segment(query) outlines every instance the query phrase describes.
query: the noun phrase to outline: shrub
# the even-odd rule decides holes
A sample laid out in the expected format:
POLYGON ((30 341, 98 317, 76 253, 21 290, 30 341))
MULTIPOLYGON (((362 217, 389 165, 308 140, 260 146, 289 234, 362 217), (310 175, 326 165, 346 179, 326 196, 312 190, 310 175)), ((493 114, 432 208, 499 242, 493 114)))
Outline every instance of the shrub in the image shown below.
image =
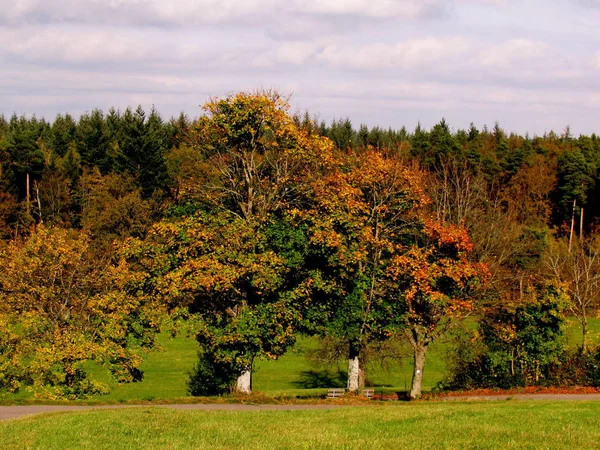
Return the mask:
POLYGON ((448 358, 449 376, 440 384, 443 389, 505 388, 552 383, 556 369, 565 358, 565 349, 563 343, 563 331, 565 319, 563 315, 564 305, 560 296, 550 290, 542 300, 529 302, 515 307, 501 305, 487 312, 480 322, 478 331, 472 332, 463 332, 455 335, 455 345, 448 358))
POLYGON ((188 393, 193 396, 207 396, 224 395, 230 393, 240 372, 233 363, 229 363, 215 357, 213 353, 206 351, 201 351, 198 355, 198 361, 190 374, 188 382, 188 393))

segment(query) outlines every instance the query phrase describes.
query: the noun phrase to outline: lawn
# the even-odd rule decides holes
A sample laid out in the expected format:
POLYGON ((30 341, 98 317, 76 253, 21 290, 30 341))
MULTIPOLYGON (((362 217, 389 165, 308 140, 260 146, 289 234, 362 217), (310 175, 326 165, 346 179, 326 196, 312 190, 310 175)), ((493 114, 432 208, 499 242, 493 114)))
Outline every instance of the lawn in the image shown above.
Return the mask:
POLYGON ((0 449, 35 448, 51 449, 185 449, 189 448, 216 449, 238 448, 243 449, 379 448, 598 448, 600 402, 536 402, 504 401, 483 403, 442 403, 386 404, 330 410, 295 411, 178 411, 152 407, 118 410, 89 411, 74 413, 54 413, 8 421, 0 422, 0 449))
MULTIPOLYGON (((165 334, 159 337, 163 351, 149 353, 143 364, 144 378, 142 382, 118 385, 113 382, 111 393, 98 399, 108 401, 156 400, 186 397, 186 379, 196 360, 197 345, 194 339, 182 337, 171 339, 165 334)), ((258 361, 255 366, 254 379, 254 390, 270 396, 284 395, 295 396, 323 395, 329 387, 341 387, 345 385, 345 361, 340 361, 338 365, 327 367, 315 367, 307 357, 308 350, 318 345, 314 339, 300 338, 296 347, 276 361, 258 361)), ((386 371, 375 365, 367 370, 367 379, 377 392, 389 392, 404 391, 410 385, 412 372, 412 359, 407 355, 400 364, 395 365, 386 371)), ((424 390, 430 390, 441 380, 445 372, 444 354, 449 345, 443 340, 432 346, 429 352, 424 378, 424 390)), ((578 345, 581 340, 579 323, 571 318, 567 333, 567 341, 570 346, 578 345)), ((590 342, 597 342, 600 331, 600 320, 593 318, 590 322, 590 342)), ((17 395, 0 395, 0 400, 19 400, 29 398, 29 394, 24 391, 17 395)), ((96 378, 111 383, 108 374, 99 368, 94 368, 93 373, 96 378)))
MULTIPOLYGON (((297 346, 277 361, 256 361, 253 382, 253 389, 271 396, 282 395, 320 395, 326 393, 328 387, 345 387, 345 361, 340 361, 338 365, 327 367, 316 367, 307 357, 308 350, 317 345, 314 339, 300 337, 297 346)), ((193 339, 180 337, 173 339, 161 336, 160 341, 164 351, 150 353, 142 367, 145 374, 143 382, 118 385, 114 385, 111 393, 103 398, 110 400, 130 400, 137 399, 148 400, 173 398, 186 396, 186 384, 187 374, 191 369, 196 360, 197 344, 193 339)), ((367 373, 368 381, 379 391, 395 392, 405 390, 410 385, 412 373, 411 360, 408 356, 398 365, 386 370, 374 365, 367 373)), ((442 378, 444 371, 444 364, 439 354, 444 345, 440 344, 432 348, 429 358, 425 380, 425 389, 431 389, 442 378)), ((98 370, 99 378, 104 378, 98 370)))

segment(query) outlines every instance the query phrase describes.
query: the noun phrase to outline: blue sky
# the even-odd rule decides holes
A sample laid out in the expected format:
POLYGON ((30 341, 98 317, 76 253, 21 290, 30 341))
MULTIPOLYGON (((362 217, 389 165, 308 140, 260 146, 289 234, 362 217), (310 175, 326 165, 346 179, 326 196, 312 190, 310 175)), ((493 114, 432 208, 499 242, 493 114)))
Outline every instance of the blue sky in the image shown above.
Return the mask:
POLYGON ((0 0, 0 109, 6 116, 15 112, 52 118, 58 112, 80 113, 95 108, 155 105, 166 117, 183 111, 195 117, 206 99, 240 90, 275 88, 291 96, 292 110, 307 110, 325 120, 348 116, 357 124, 413 128, 419 121, 428 128, 444 117, 455 128, 465 128, 473 121, 478 127, 498 121, 505 130, 538 135, 550 130, 561 131, 569 124, 574 134, 600 132, 600 0, 286 0, 0 0))

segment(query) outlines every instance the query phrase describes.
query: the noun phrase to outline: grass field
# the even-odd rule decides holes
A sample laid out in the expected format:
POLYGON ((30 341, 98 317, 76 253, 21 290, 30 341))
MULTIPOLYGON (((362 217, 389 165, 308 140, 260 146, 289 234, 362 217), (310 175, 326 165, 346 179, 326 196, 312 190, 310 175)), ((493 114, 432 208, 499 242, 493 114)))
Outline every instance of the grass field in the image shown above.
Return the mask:
MULTIPOLYGON (((197 345, 194 339, 181 337, 170 339, 165 335, 160 335, 160 342, 164 351, 148 353, 142 367, 145 374, 143 382, 118 385, 112 382, 112 393, 99 398, 104 401, 160 400, 185 397, 187 375, 196 361, 197 345)), ((307 350, 314 347, 316 343, 315 339, 300 338, 296 347, 277 361, 258 361, 255 366, 254 379, 254 390, 270 396, 286 395, 293 396, 323 395, 329 387, 342 387, 345 383, 345 370, 344 361, 340 361, 339 367, 315 367, 306 357, 307 350)), ((390 392, 403 391, 410 385, 412 365, 411 357, 407 356, 401 363, 387 372, 377 367, 371 367, 366 374, 368 379, 378 392, 390 392)), ((424 390, 430 390, 444 377, 445 365, 442 357, 448 345, 442 341, 433 345, 429 352, 424 378, 424 390)), ((567 341, 570 346, 578 345, 581 339, 580 326, 573 318, 567 330, 567 341)), ((600 320, 595 319, 590 321, 590 340, 597 343, 600 330, 600 320)), ((0 401, 26 400, 31 396, 23 390, 19 395, 0 395, 0 401)), ((110 383, 109 375, 101 370, 94 370, 94 376, 98 379, 110 383)))
POLYGON ((406 448, 563 448, 591 449, 598 447, 600 402, 534 402, 507 401, 483 403, 448 403, 384 404, 376 406, 350 407, 332 410, 231 412, 227 411, 180 411, 152 408, 56 413, 0 422, 0 448, 8 450, 25 448, 38 449, 198 449, 272 449, 345 448, 349 449, 406 448))

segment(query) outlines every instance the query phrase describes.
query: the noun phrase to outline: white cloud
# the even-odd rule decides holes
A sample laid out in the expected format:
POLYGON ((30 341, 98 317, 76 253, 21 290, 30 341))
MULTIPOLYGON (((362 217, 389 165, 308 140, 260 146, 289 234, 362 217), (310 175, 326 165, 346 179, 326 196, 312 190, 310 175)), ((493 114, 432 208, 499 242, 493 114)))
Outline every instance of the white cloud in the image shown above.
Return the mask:
POLYGON ((513 39, 506 42, 486 48, 480 55, 480 63, 485 66, 491 66, 505 68, 511 67, 515 64, 523 62, 530 62, 533 60, 539 60, 545 56, 547 49, 547 45, 543 42, 524 39, 513 39))
POLYGON ((413 68, 455 58, 465 54, 471 46, 465 39, 458 37, 445 39, 439 38, 431 38, 417 39, 391 44, 379 43, 355 46, 344 46, 332 45, 325 48, 318 56, 319 60, 335 66, 348 68, 368 70, 399 68, 413 68))
POLYGON ((312 57, 322 45, 316 42, 311 42, 293 41, 291 42, 285 42, 278 47, 277 52, 277 58, 280 62, 298 65, 306 62, 308 58, 312 57))
POLYGON ((0 53, 21 59, 34 62, 98 63, 128 61, 139 61, 152 59, 157 50, 157 45, 129 33, 122 33, 116 34, 110 31, 90 30, 64 31, 58 28, 49 28, 38 30, 28 27, 23 29, 0 29, 0 41, 6 44, 0 47, 0 53))
POLYGON ((155 103, 167 116, 184 109, 193 116, 208 97, 237 91, 271 87, 294 93, 303 107, 329 118, 349 115, 354 121, 396 126, 416 124, 419 119, 430 125, 445 115, 456 126, 465 126, 480 117, 489 124, 496 119, 519 130, 533 132, 568 123, 587 127, 585 131, 598 131, 594 119, 600 112, 600 72, 599 29, 594 21, 600 9, 587 9, 587 15, 573 5, 598 6, 598 0, 563 0, 559 2, 500 0, 178 0, 0 0, 0 80, 0 113, 25 112, 52 115, 58 111, 76 112, 96 107, 123 107, 136 102, 155 103), (555 119, 536 111, 549 111, 555 115, 555 119))
POLYGON ((321 0, 294 0, 294 7, 299 11, 320 14, 347 15, 352 15, 374 17, 416 17, 429 7, 438 7, 444 2, 429 0, 329 0, 325 1, 321 0))
POLYGON ((259 15, 273 10, 277 5, 277 0, 180 0, 176 1, 152 0, 0 0, 0 6, 4 14, 4 20, 11 24, 30 23, 88 23, 144 25, 195 25, 205 23, 219 23, 243 19, 250 15, 259 15))
POLYGON ((467 3, 502 4, 510 0, 179 0, 175 1, 161 0, 0 0, 0 7, 3 12, 0 22, 16 25, 27 23, 89 23, 113 25, 126 25, 191 26, 205 24, 237 23, 263 25, 268 22, 275 22, 283 17, 291 19, 300 14, 330 17, 393 18, 412 18, 447 15, 447 11, 457 4, 467 3))

